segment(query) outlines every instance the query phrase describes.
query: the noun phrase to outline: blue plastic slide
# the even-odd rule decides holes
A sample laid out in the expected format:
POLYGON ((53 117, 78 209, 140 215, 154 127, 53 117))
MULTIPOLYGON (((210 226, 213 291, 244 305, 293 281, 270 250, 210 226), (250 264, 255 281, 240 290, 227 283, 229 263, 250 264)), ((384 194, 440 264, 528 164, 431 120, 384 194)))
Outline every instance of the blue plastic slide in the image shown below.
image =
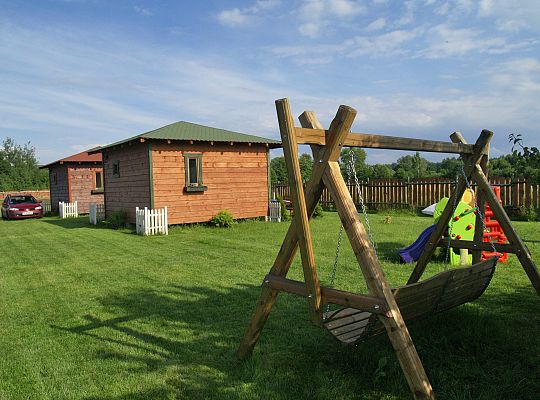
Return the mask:
POLYGON ((416 241, 409 246, 405 248, 399 250, 398 253, 402 260, 407 263, 411 263, 419 258, 433 230, 434 230, 436 226, 435 224, 425 229, 419 236, 416 241))

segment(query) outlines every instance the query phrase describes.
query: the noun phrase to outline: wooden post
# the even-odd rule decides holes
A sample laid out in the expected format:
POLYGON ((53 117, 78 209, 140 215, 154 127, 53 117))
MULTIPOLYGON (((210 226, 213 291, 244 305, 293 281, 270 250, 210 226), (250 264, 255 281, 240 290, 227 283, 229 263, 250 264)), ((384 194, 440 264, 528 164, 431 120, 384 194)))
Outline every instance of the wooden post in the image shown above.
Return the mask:
POLYGON ((531 282, 538 295, 540 296, 540 276, 535 264, 529 251, 513 227, 510 220, 503 207, 499 202, 489 183, 480 166, 477 165, 473 173, 479 188, 483 191, 487 201, 495 217, 499 223, 510 243, 516 247, 516 254, 520 262, 531 282))
MULTIPOLYGON (((446 206, 441 215, 436 227, 432 233, 407 283, 410 284, 417 282, 422 275, 438 244, 446 229, 453 212, 453 204, 460 200, 466 188, 465 179, 459 179, 457 183, 456 188, 450 197, 446 206)), ((484 129, 481 133, 474 146, 474 153, 463 161, 467 163, 464 168, 468 180, 476 167, 486 152, 493 133, 484 129)), ((459 140, 461 134, 455 131, 451 136, 452 140, 459 140)))
POLYGON ((276 107, 283 146, 285 161, 287 169, 289 184, 294 212, 294 222, 296 229, 300 250, 305 282, 309 292, 308 296, 311 305, 310 309, 312 322, 317 325, 322 325, 322 301, 320 285, 317 274, 311 238, 309 223, 309 218, 307 211, 300 168, 298 158, 298 146, 296 140, 296 135, 293 118, 290 109, 288 99, 276 100, 276 107))
MULTIPOLYGON (((435 399, 434 394, 426 374, 400 312, 394 297, 381 268, 374 249, 368 239, 367 234, 359 218, 354 201, 344 180, 337 162, 333 161, 328 163, 329 167, 325 172, 323 180, 330 193, 357 259, 371 294, 377 297, 384 298, 389 309, 389 317, 381 317, 382 322, 387 330, 390 339, 414 397, 418 399, 435 399)), ((320 124, 314 114, 309 114, 300 119, 303 128, 319 128, 320 124)))
MULTIPOLYGON (((331 141, 317 154, 312 171, 312 175, 305 188, 305 196, 307 215, 311 216, 324 189, 322 178, 328 160, 337 160, 341 151, 344 139, 350 130, 357 111, 347 106, 340 106, 336 115, 329 128, 331 141)), ((259 338, 279 291, 268 287, 263 286, 253 315, 237 351, 236 355, 240 360, 249 356, 259 338)), ((286 277, 298 247, 296 224, 291 224, 276 258, 270 272, 271 275, 286 277)))

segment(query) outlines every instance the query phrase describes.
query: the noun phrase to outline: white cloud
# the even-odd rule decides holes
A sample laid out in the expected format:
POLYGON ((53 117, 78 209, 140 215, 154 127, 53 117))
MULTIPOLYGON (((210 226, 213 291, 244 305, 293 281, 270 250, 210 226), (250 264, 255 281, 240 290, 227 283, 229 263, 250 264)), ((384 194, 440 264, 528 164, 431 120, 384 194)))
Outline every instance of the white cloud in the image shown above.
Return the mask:
POLYGON ((378 18, 370 23, 366 28, 366 31, 374 31, 379 30, 385 27, 386 26, 386 22, 385 18, 378 18))
POLYGON ((304 0, 296 12, 302 22, 298 27, 298 31, 303 35, 311 38, 315 38, 321 36, 325 29, 334 23, 344 20, 349 20, 360 14, 365 13, 367 9, 361 2, 352 0, 304 0))
POLYGON ((348 55, 351 57, 366 55, 371 56, 387 56, 399 54, 405 54, 411 52, 404 45, 418 37, 422 32, 422 28, 418 28, 411 30, 396 30, 373 37, 363 36, 358 36, 354 38, 354 44, 351 51, 348 55))
POLYGON ((414 20, 415 16, 414 15, 416 4, 414 0, 408 0, 410 1, 406 1, 403 3, 405 9, 403 13, 400 18, 396 21, 397 26, 401 26, 411 24, 414 20))
POLYGON ((217 17, 218 21, 223 25, 230 27, 234 27, 246 24, 249 20, 249 15, 248 13, 237 8, 229 10, 224 10, 219 13, 217 17))
POLYGON ((441 24, 434 27, 430 28, 426 35, 428 43, 427 47, 417 52, 417 56, 433 59, 464 55, 473 51, 490 54, 503 54, 515 50, 530 47, 538 42, 533 39, 526 39, 511 42, 504 37, 483 37, 483 33, 479 30, 470 28, 456 28, 445 24, 441 24))
POLYGON ((258 0, 250 6, 241 9, 237 8, 220 11, 217 16, 217 20, 223 25, 229 27, 236 27, 245 25, 252 21, 255 16, 280 5, 282 0, 258 0))
POLYGON ((136 5, 134 7, 135 12, 140 15, 143 16, 153 16, 154 14, 154 12, 152 10, 136 5))

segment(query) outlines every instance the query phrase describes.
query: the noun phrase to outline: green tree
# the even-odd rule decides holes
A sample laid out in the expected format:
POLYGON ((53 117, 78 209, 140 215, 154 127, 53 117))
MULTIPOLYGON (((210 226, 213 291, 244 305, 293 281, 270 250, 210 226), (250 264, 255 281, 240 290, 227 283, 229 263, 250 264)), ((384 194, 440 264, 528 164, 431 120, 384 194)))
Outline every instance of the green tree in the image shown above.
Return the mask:
POLYGON ((489 176, 513 177, 517 175, 514 157, 511 155, 505 155, 495 158, 491 159, 489 163, 489 176))
POLYGON ((270 162, 270 168, 271 180, 272 184, 280 183, 284 183, 288 182, 287 171, 284 157, 282 156, 273 158, 270 162))
POLYGON ((515 162, 516 172, 520 175, 531 180, 540 181, 540 150, 535 147, 531 147, 523 145, 523 139, 521 134, 509 134, 509 142, 512 143, 512 157, 515 162))
POLYGON ((384 179, 391 178, 394 176, 394 172, 390 166, 386 164, 376 164, 372 166, 372 172, 371 177, 377 179, 384 179))
POLYGON ((302 179, 303 182, 307 182, 311 177, 312 170, 313 166, 313 160, 312 158, 309 154, 305 153, 299 157, 299 162, 302 179))
POLYGON ((442 160, 438 165, 438 175, 444 177, 454 179, 456 176, 461 175, 462 161, 458 158, 454 157, 450 157, 442 160))
POLYGON ((5 138, 0 148, 0 191, 22 190, 41 189, 48 187, 48 173, 39 169, 37 160, 35 154, 35 149, 28 141, 24 146, 18 145, 12 138, 5 138))
POLYGON ((419 178, 423 178, 429 176, 428 171, 428 161, 420 156, 419 152, 416 152, 414 156, 408 155, 400 157, 397 162, 394 166, 395 176, 402 179, 419 178))
POLYGON ((365 180, 370 177, 372 172, 372 168, 365 163, 366 157, 366 153, 363 149, 359 148, 345 148, 347 149, 342 149, 339 161, 341 170, 344 178, 346 182, 351 182, 353 178, 349 172, 351 162, 354 161, 354 168, 356 172, 357 176, 359 180, 365 180))

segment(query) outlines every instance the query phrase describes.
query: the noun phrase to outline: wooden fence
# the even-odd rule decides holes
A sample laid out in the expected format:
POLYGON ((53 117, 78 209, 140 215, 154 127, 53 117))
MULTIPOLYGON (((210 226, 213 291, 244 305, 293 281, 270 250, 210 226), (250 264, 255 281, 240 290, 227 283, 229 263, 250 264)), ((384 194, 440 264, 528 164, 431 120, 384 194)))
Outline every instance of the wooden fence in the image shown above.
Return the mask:
POLYGON ((278 201, 274 200, 271 200, 269 204, 269 215, 268 220, 271 222, 281 222, 281 205, 278 201))
POLYGON ((144 235, 152 235, 161 234, 168 235, 168 226, 167 207, 159 209, 148 209, 146 206, 143 210, 136 206, 136 233, 144 235))
POLYGON ((76 200, 75 202, 71 203, 63 202, 59 202, 59 214, 61 219, 72 217, 78 217, 78 205, 76 200))
MULTIPOLYGON (((360 182, 361 193, 367 206, 373 208, 387 207, 398 208, 412 207, 417 208, 423 208, 437 202, 443 197, 449 197, 456 182, 447 178, 427 178, 407 181, 396 179, 378 179, 360 182)), ((528 182, 525 178, 514 178, 492 177, 489 183, 501 187, 501 198, 503 206, 509 208, 535 207, 540 209, 540 184, 528 182)), ((285 199, 290 199, 288 184, 273 184, 272 193, 285 199)), ((333 204, 329 191, 325 188, 321 198, 321 205, 326 206, 333 204)), ((360 205, 360 200, 355 185, 347 185, 355 204, 360 205)))

